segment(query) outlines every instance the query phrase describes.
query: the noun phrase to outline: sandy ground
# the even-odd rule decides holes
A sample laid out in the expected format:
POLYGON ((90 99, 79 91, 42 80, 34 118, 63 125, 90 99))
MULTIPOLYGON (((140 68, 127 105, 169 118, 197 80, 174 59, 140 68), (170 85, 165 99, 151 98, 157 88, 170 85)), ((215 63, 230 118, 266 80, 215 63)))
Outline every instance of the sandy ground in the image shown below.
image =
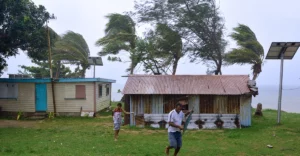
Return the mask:
POLYGON ((39 121, 24 121, 8 120, 0 120, 0 128, 15 127, 22 127, 24 128, 35 127, 38 122, 39 121))

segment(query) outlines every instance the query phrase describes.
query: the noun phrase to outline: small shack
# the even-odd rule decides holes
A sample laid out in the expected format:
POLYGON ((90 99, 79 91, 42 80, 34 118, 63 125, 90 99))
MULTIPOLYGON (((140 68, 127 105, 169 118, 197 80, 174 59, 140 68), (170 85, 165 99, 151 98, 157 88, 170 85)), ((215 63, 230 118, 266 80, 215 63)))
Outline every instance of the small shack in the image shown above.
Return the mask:
POLYGON ((135 115, 127 115, 125 118, 125 124, 135 125, 143 127, 148 125, 154 127, 167 128, 169 124, 166 124, 168 113, 175 108, 176 103, 179 102, 185 106, 185 111, 194 108, 194 112, 191 120, 188 126, 188 129, 197 129, 234 128, 238 128, 242 126, 251 126, 251 107, 252 95, 258 95, 257 89, 249 79, 249 75, 129 75, 123 91, 124 96, 125 108, 128 111, 135 112, 135 115), (252 91, 253 86, 256 90, 252 91))
MULTIPOLYGON (((70 78, 68 79, 63 78, 54 80, 54 90, 55 104, 57 115, 68 116, 80 116, 82 111, 94 113, 110 106, 111 94, 112 83, 116 82, 115 80, 100 78, 70 78)), ((1 115, 3 116, 14 115, 21 111, 26 116, 32 115, 38 112, 44 113, 49 112, 54 112, 54 108, 52 94, 51 78, 40 79, 26 78, 21 77, 19 78, 0 78, 0 99, 1 115)))

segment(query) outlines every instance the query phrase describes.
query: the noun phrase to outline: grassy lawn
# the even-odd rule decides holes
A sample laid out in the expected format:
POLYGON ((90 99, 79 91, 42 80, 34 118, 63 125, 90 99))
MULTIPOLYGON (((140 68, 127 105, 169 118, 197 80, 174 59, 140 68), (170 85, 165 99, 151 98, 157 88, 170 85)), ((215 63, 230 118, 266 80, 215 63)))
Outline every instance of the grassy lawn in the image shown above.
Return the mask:
MULTIPOLYGON (((37 121, 36 124, 26 128, 22 127, 0 128, 0 155, 145 155, 151 155, 155 156, 164 155, 163 150, 168 143, 166 130, 141 129, 127 126, 123 126, 120 133, 119 141, 115 142, 113 139, 113 127, 111 113, 107 113, 101 113, 101 117, 93 118, 57 118, 50 120, 37 121)), ((249 128, 230 130, 189 130, 183 137, 183 147, 179 155, 189 155, 193 156, 202 155, 300 155, 300 129, 299 125, 300 121, 300 114, 282 113, 282 123, 284 124, 279 126, 275 125, 276 121, 276 111, 270 110, 264 110, 264 117, 260 118, 253 118, 253 126, 249 128), (267 147, 268 144, 273 145, 272 149, 267 147)), ((23 124, 30 121, 19 121, 23 124)))

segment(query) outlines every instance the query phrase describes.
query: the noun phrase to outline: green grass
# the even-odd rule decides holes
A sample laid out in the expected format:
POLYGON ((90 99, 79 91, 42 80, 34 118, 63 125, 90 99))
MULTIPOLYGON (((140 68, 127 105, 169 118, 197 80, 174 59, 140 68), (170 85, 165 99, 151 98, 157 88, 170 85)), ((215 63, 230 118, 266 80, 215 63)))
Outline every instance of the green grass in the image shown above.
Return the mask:
MULTIPOLYGON (((113 127, 111 113, 105 115, 95 118, 78 118, 62 117, 51 120, 37 121, 36 127, 28 128, 0 128, 0 155, 127 155, 156 156, 163 155, 164 148, 168 143, 166 130, 146 129, 124 126, 122 128, 118 142, 113 141, 113 127)), ((253 117, 252 127, 240 129, 228 130, 188 130, 183 137, 183 146, 180 155, 189 155, 193 156, 202 155, 295 155, 300 155, 300 129, 299 125, 300 121, 300 114, 282 112, 282 125, 276 125, 276 111, 272 110, 264 110, 264 117, 259 118, 253 117), (273 149, 267 148, 268 144, 272 145, 273 149)), ((20 121, 24 123, 30 121, 20 121)))

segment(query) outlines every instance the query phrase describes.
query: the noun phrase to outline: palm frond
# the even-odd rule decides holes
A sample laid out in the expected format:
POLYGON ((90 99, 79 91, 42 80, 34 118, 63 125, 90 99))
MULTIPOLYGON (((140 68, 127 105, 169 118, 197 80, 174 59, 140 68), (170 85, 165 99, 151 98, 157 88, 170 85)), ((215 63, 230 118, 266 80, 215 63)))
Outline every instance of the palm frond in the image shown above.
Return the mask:
POLYGON ((248 64, 255 64, 260 62, 260 58, 254 53, 250 50, 245 48, 244 49, 240 48, 241 49, 235 49, 235 48, 233 49, 225 55, 226 62, 228 62, 230 64, 241 64, 239 65, 248 64))

